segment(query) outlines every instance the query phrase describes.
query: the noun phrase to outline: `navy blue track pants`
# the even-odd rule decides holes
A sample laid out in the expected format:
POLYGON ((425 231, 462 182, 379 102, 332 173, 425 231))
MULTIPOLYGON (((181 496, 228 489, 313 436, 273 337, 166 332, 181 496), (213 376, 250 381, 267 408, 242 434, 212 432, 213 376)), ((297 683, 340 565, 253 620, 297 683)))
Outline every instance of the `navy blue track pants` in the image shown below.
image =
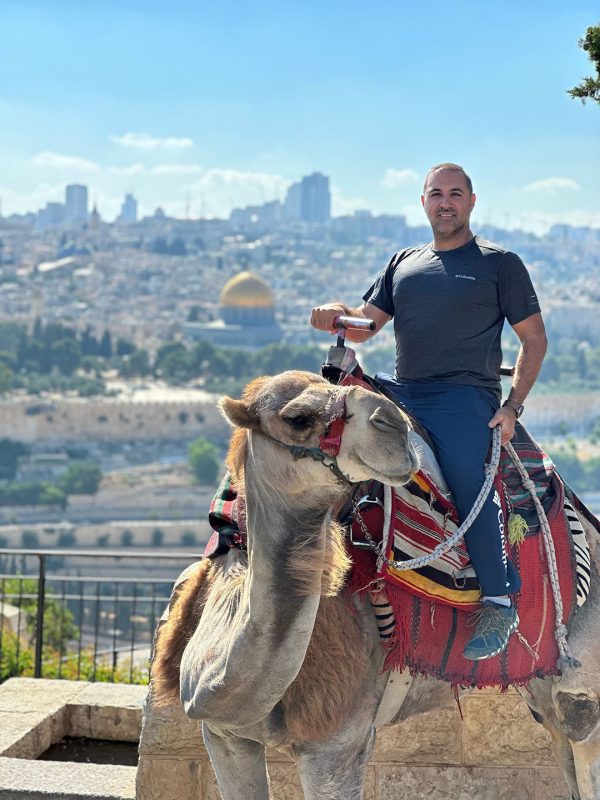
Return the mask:
MULTIPOLYGON (((465 519, 472 507, 485 479, 484 465, 491 442, 492 430, 487 426, 499 406, 495 393, 487 389, 468 385, 440 383, 399 383, 389 376, 380 374, 376 376, 408 410, 428 432, 433 443, 436 456, 455 501, 460 521, 465 519)), ((465 536, 465 542, 483 594, 489 596, 500 596, 517 592, 520 586, 520 579, 513 565, 505 562, 502 538, 505 525, 500 508, 494 501, 495 489, 491 490, 482 509, 465 536)))

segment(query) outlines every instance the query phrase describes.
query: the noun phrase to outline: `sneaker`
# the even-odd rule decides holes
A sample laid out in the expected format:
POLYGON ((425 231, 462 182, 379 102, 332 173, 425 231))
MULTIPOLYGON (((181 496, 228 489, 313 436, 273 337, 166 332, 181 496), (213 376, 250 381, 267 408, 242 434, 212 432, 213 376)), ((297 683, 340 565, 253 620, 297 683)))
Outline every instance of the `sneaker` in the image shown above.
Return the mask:
POLYGON ((506 607, 487 600, 479 611, 475 612, 476 628, 474 634, 465 647, 463 653, 464 658, 477 661, 490 658, 502 652, 507 646, 511 633, 516 630, 519 623, 519 619, 516 609, 513 605, 506 607))

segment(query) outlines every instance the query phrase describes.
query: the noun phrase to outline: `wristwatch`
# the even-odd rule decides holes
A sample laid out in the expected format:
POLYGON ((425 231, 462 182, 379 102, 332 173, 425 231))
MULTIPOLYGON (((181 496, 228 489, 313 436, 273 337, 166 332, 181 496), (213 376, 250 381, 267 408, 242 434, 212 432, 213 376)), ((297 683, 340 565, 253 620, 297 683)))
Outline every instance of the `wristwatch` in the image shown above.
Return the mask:
POLYGON ((524 404, 519 404, 512 400, 506 400, 501 406, 510 408, 515 411, 517 419, 520 418, 524 410, 524 404))

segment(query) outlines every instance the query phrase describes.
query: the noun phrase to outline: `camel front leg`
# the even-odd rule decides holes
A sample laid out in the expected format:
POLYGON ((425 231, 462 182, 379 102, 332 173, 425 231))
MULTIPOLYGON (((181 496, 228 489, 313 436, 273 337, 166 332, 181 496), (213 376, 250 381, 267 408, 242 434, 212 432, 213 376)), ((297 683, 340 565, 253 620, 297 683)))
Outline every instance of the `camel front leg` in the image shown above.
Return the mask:
POLYGON ((350 737, 338 736, 331 742, 313 743, 294 748, 298 756, 298 768, 304 792, 305 800, 363 800, 366 769, 375 744, 375 728, 369 727, 361 741, 352 741, 350 737))
POLYGON ((585 742, 571 742, 575 764, 579 793, 581 800, 596 800, 600 795, 600 740, 593 740, 585 742))
POLYGON ((265 747, 260 743, 228 734, 217 734, 204 722, 202 726, 203 737, 223 800, 269 800, 269 790, 265 756, 265 747))

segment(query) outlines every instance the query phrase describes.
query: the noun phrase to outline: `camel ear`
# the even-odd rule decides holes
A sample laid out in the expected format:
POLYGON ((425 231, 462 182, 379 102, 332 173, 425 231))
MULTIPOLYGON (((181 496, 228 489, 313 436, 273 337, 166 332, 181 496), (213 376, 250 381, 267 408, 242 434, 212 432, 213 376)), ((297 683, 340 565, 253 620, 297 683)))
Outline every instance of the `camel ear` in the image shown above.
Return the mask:
POLYGON ((256 427, 258 420, 250 411, 248 407, 243 400, 236 400, 226 396, 221 399, 218 404, 221 411, 230 424, 235 427, 250 428, 256 427))

